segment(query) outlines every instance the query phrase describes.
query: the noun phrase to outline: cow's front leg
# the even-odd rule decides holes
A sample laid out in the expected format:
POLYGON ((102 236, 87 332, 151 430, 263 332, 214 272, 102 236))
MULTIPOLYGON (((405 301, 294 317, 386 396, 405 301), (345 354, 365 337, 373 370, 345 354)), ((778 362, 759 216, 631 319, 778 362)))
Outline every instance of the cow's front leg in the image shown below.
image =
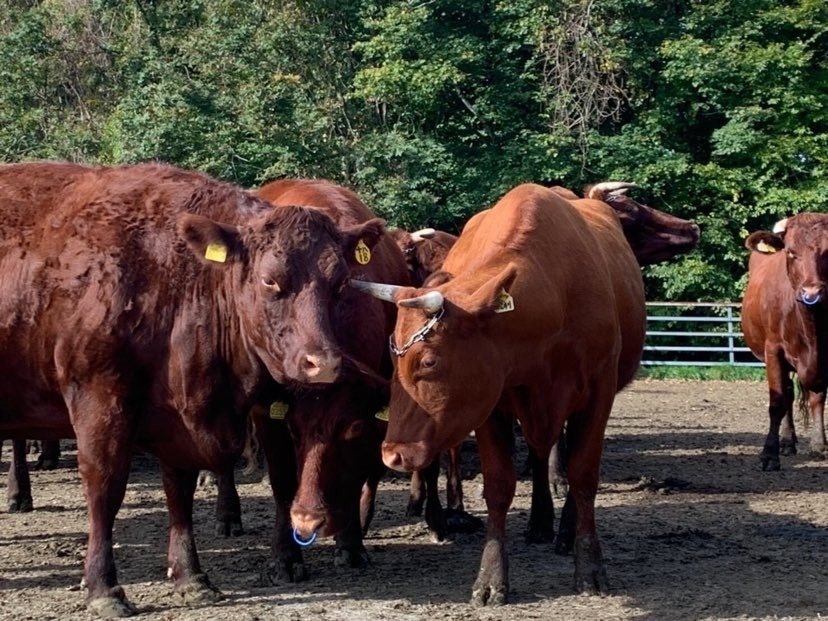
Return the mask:
POLYGON ((363 538, 359 502, 354 502, 352 507, 347 510, 347 522, 345 526, 335 537, 334 566, 359 569, 367 567, 370 561, 368 553, 364 545, 363 538))
POLYGON ((198 558, 193 532, 193 500, 199 471, 179 469, 162 463, 162 478, 167 500, 169 520, 168 576, 173 582, 175 591, 188 604, 212 603, 221 599, 221 594, 210 582, 206 574, 202 572, 198 558))
MULTIPOLYGON (((761 466, 763 470, 775 471, 780 469, 780 429, 783 419, 791 416, 793 392, 792 381, 780 352, 769 351, 765 353, 766 367, 766 374, 769 390, 769 403, 768 407, 769 419, 769 428, 760 457, 761 466)), ((790 422, 792 427, 792 418, 790 422)))
POLYGON ((508 558, 505 548, 505 535, 506 516, 514 496, 516 484, 516 474, 511 455, 513 426, 511 417, 494 412, 476 433, 481 459, 481 465, 484 481, 484 496, 488 511, 487 533, 478 576, 472 588, 471 603, 476 606, 505 604, 509 593, 508 558))
POLYGON ((12 455, 7 482, 7 491, 8 511, 13 512, 31 512, 33 508, 33 500, 31 490, 30 474, 26 454, 26 439, 14 439, 12 443, 12 455))
POLYGON ((294 446, 286 424, 283 420, 272 420, 264 409, 254 409, 253 416, 255 431, 260 446, 264 453, 269 481, 275 504, 273 529, 271 536, 271 546, 273 561, 267 569, 266 577, 269 582, 276 585, 292 582, 298 582, 307 579, 307 570, 300 547, 293 537, 290 515, 290 508, 297 491, 297 467, 294 446))
POLYGON ((231 467, 222 472, 215 473, 217 488, 216 511, 216 522, 217 534, 225 536, 241 536, 244 532, 241 517, 240 499, 237 490, 235 478, 235 469, 231 467))

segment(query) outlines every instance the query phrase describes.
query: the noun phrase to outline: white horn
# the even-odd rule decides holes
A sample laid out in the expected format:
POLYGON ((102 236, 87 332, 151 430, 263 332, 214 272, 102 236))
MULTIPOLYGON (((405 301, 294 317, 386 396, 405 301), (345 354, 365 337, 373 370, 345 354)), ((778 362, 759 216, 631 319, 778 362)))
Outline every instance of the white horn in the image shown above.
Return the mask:
POLYGON ((626 182, 602 182, 592 186, 589 190, 587 198, 596 199, 600 200, 601 197, 609 193, 624 194, 628 189, 636 187, 638 186, 634 183, 626 182))
POLYGON ((435 314, 443 307, 444 301, 443 295, 438 291, 431 291, 423 295, 413 298, 401 300, 397 303, 400 307, 421 309, 430 314, 435 314))
POLYGON ((404 288, 400 286, 352 279, 348 281, 349 285, 356 289, 368 294, 378 299, 392 303, 396 302, 394 297, 396 292, 404 288))
POLYGON ((434 237, 436 233, 436 230, 432 228, 425 228, 411 233, 411 239, 416 242, 419 242, 434 237))
POLYGON ((772 232, 777 235, 782 234, 786 231, 787 226, 788 218, 785 218, 775 223, 773 227, 772 232))

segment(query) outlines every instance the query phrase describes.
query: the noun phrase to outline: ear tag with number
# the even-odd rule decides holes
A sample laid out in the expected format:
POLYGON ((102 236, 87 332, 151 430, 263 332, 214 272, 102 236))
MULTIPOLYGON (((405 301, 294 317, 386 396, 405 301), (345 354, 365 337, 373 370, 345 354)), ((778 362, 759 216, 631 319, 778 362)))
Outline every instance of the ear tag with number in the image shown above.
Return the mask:
POLYGON ((388 422, 389 418, 389 410, 388 408, 384 408, 384 409, 380 411, 375 414, 375 418, 381 421, 383 421, 388 422))
POLYGON ((355 258, 357 262, 361 265, 365 265, 369 263, 371 259, 371 251, 361 238, 355 248, 355 258))
POLYGON ((218 243, 211 243, 206 246, 205 257, 207 260, 219 263, 224 263, 226 260, 228 248, 225 245, 218 243))
POLYGON ((493 312, 497 313, 502 313, 514 311, 515 307, 514 300, 510 294, 504 290, 499 293, 498 298, 498 305, 493 312))
POLYGON ((269 415, 270 419, 277 420, 284 420, 286 416, 288 409, 288 405, 285 403, 276 401, 272 403, 269 410, 269 415))

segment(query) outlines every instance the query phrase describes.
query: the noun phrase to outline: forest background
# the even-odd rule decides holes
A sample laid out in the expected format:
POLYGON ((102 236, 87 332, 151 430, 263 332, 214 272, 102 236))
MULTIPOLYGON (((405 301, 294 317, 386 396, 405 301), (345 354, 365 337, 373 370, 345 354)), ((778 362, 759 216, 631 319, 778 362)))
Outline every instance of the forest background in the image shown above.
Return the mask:
POLYGON ((586 184, 607 180, 636 182, 635 199, 697 222, 703 231, 699 249, 668 264, 646 268, 648 299, 740 300, 746 269, 745 235, 799 211, 828 211, 828 4, 823 0, 275 0, 0 0, 0 162, 53 158, 101 164, 162 160, 251 188, 278 177, 325 177, 352 188, 390 224, 412 229, 430 225, 457 233, 466 220, 522 181, 565 186, 579 192, 586 184))

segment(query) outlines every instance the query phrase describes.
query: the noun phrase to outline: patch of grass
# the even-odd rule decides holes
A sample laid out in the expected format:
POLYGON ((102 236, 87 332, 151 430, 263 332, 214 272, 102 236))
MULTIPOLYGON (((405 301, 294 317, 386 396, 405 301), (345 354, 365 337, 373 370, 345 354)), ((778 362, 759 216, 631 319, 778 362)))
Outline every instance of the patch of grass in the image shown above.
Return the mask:
POLYGON ((765 371, 763 367, 750 367, 725 365, 706 367, 656 365, 654 366, 642 366, 635 377, 642 379, 674 379, 697 380, 722 380, 727 381, 742 380, 765 381, 765 371))

